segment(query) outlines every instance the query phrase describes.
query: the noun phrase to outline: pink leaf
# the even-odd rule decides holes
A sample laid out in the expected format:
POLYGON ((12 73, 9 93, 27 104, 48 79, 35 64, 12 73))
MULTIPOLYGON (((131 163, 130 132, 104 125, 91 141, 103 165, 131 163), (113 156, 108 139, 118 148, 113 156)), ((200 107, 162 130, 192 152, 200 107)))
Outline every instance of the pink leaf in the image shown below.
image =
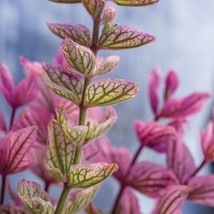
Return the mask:
POLYGON ((173 118, 176 117, 185 117, 196 113, 200 111, 203 106, 205 102, 210 96, 208 93, 194 93, 186 97, 179 99, 171 99, 169 100, 165 103, 161 113, 159 117, 173 118))
POLYGON ((0 132, 5 132, 7 129, 5 118, 4 114, 2 113, 4 112, 0 112, 0 132))
POLYGON ((171 97, 177 88, 179 84, 177 75, 172 69, 168 74, 166 78, 165 85, 165 92, 164 96, 165 100, 168 100, 170 97, 171 99, 171 97))
POLYGON ((206 175, 208 176, 193 177, 188 183, 189 188, 190 186, 191 191, 189 195, 188 199, 196 203, 202 204, 208 206, 214 206, 214 175, 206 175))
POLYGON ((185 182, 189 177, 195 170, 196 169, 193 158, 187 147, 183 144, 181 140, 176 140, 178 141, 170 142, 168 145, 167 160, 168 166, 174 173, 178 178, 181 183, 182 184, 186 183, 185 182))
POLYGON ((105 5, 105 0, 83 0, 82 2, 85 7, 89 13, 90 14, 92 15, 95 20, 97 17, 97 19, 100 18, 100 17, 105 5))
POLYGON ((168 142, 175 140, 176 136, 176 133, 173 127, 167 126, 162 125, 157 122, 146 122, 138 120, 136 120, 135 124, 135 128, 138 138, 139 139, 142 146, 147 146, 157 151, 158 152, 162 152, 166 151, 166 147, 168 142))
POLYGON ((150 104, 154 114, 156 115, 158 110, 159 101, 158 97, 158 93, 160 82, 160 70, 156 68, 155 70, 154 68, 150 75, 149 82, 149 90, 150 104))
POLYGON ((137 197, 134 194, 129 188, 126 188, 122 195, 122 196, 119 202, 118 206, 116 210, 116 214, 142 214, 140 210, 140 209, 137 197))
POLYGON ((165 189, 162 194, 159 198, 155 209, 153 212, 153 214, 174 214, 174 212, 178 212, 178 209, 180 209, 187 197, 189 192, 189 188, 186 186, 181 185, 178 185, 174 186, 170 186, 165 189))
POLYGON ((158 197, 160 192, 168 186, 178 184, 178 181, 175 175, 169 170, 158 164, 156 164, 148 162, 139 162, 134 165, 131 170, 128 177, 127 184, 142 193, 151 197, 158 197))

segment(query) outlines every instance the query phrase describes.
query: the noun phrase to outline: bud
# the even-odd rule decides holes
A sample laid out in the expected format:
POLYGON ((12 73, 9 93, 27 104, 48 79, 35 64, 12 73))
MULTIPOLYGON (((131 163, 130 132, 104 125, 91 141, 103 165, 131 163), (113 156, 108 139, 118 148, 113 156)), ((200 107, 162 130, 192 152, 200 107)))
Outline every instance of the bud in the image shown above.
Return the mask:
POLYGON ((117 13, 116 9, 110 6, 108 8, 107 6, 104 10, 102 21, 102 24, 111 23, 114 21, 117 15, 117 13))

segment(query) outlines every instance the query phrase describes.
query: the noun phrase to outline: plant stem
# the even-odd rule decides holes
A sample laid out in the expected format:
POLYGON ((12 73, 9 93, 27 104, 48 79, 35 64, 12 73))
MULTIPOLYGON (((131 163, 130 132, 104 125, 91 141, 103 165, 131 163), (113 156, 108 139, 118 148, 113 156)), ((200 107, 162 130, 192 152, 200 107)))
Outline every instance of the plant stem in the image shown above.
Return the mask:
POLYGON ((67 198, 69 194, 71 188, 67 186, 67 183, 65 183, 64 186, 61 196, 59 200, 59 202, 57 208, 55 212, 55 214, 62 214, 63 212, 64 207, 67 200, 67 198))
POLYGON ((207 162, 206 158, 204 158, 204 159, 200 165, 199 164, 198 168, 196 168, 194 172, 188 177, 184 183, 185 184, 187 184, 189 180, 193 177, 204 167, 207 162))
POLYGON ((50 185, 48 182, 45 182, 45 186, 44 190, 48 193, 50 185))
POLYGON ((16 111, 16 107, 14 107, 13 106, 12 111, 10 122, 9 130, 11 130, 15 116, 16 111))
POLYGON ((92 42, 91 49, 94 53, 96 57, 98 50, 98 44, 99 34, 100 24, 100 20, 98 19, 94 19, 93 26, 93 37, 92 42))
POLYGON ((3 205, 4 201, 5 192, 6 186, 6 176, 4 175, 2 175, 1 191, 1 198, 0 205, 3 205))

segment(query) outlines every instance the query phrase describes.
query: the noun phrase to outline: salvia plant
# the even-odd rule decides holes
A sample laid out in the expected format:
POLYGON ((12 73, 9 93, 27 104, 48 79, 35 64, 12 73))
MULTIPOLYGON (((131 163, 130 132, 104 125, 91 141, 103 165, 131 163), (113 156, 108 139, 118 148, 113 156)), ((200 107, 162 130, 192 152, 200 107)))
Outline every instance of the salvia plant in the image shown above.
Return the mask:
MULTIPOLYGON (((6 65, 0 63, 0 89, 11 108, 11 119, 7 125, 4 114, 0 112, 0 129, 1 133, 0 144, 1 201, 0 213, 17 214, 55 214, 68 214, 77 213, 82 210, 89 214, 100 214, 105 213, 95 206, 92 202, 103 180, 113 174, 120 187, 114 203, 107 213, 116 214, 142 214, 134 189, 139 192, 156 200, 156 205, 153 210, 152 214, 180 214, 183 203, 188 199, 194 202, 214 207, 214 175, 197 176, 198 172, 209 162, 214 160, 214 118, 209 122, 205 130, 200 132, 203 157, 200 166, 195 166, 194 160, 183 139, 185 128, 190 116, 199 112, 210 95, 206 93, 194 93, 181 98, 174 98, 174 94, 179 85, 179 81, 176 72, 170 71, 165 78, 163 96, 160 96, 161 73, 159 69, 155 69, 151 72, 149 82, 149 99, 154 117, 152 121, 135 120, 135 128, 139 143, 136 153, 132 156, 127 148, 115 148, 103 134, 110 129, 117 119, 117 113, 110 105, 127 100, 136 96, 137 90, 137 85, 127 80, 105 78, 101 77, 116 68, 120 60, 119 56, 98 57, 99 50, 117 50, 138 47, 154 41, 154 37, 129 27, 115 24, 116 10, 112 7, 106 6, 105 0, 51 0, 57 3, 82 3, 93 20, 93 28, 91 32, 87 26, 79 24, 66 24, 48 23, 49 30, 62 39, 60 51, 55 55, 53 64, 32 62, 20 56, 20 62, 23 66, 26 77, 16 86, 6 65), (29 169, 44 181, 43 187, 32 181, 23 179, 18 182, 18 194, 12 190, 8 176, 29 169), (166 166, 146 161, 138 161, 139 156, 145 147, 166 155, 166 166), (48 193, 50 185, 57 185, 62 186, 61 197, 57 200, 48 193), (10 204, 5 203, 5 194, 10 195, 14 202, 10 204)), ((143 6, 155 4, 159 0, 113 0, 117 4, 123 6, 143 6)))

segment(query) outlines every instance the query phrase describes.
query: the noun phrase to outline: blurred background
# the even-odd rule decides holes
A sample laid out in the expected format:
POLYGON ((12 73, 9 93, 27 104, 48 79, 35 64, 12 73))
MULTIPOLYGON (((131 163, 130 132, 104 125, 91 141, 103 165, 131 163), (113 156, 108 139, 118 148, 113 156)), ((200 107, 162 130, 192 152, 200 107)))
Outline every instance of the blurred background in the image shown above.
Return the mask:
MULTIPOLYGON (((141 31, 154 35, 158 39, 154 43, 135 49, 113 52, 100 52, 100 55, 107 56, 113 53, 119 55, 121 58, 120 66, 109 76, 120 78, 128 79, 138 83, 140 90, 136 99, 115 106, 119 114, 119 118, 116 124, 108 134, 112 143, 118 147, 127 146, 133 153, 138 145, 133 126, 134 120, 137 118, 145 120, 153 120, 148 101, 148 92, 147 88, 149 74, 152 68, 157 66, 161 67, 163 78, 170 68, 176 70, 180 79, 180 87, 175 96, 180 97, 198 91, 210 92, 213 95, 214 71, 214 0, 181 0, 177 1, 167 0, 160 0, 160 3, 154 6, 137 8, 119 7, 114 4, 108 4, 118 9, 118 15, 115 22, 118 24, 131 26, 141 31)), ((54 56, 59 47, 61 40, 52 34, 48 29, 46 24, 47 22, 68 23, 80 23, 92 28, 92 21, 82 5, 57 4, 44 0, 21 0, 17 1, 11 0, 0 0, 0 60, 8 65, 17 82, 23 77, 22 69, 19 63, 19 56, 22 55, 30 60, 51 63, 54 56)), ((209 102, 200 114, 191 117, 191 124, 186 131, 185 140, 194 157, 196 165, 200 164, 202 157, 199 136, 199 130, 203 128, 210 116, 212 105, 212 100, 209 102)), ((105 182, 96 199, 96 204, 107 211, 111 205, 118 188, 116 181, 111 178, 105 182), (108 198, 106 195, 106 188, 108 191, 108 198)), ((197 205, 188 202, 183 206, 184 214, 188 213, 200 214, 213 213, 214 209, 209 208, 197 205)), ((151 212, 154 201, 137 193, 140 199, 140 204, 143 212, 147 214, 151 212)), ((145 150, 140 158, 147 160, 154 160, 160 163, 164 163, 164 157, 157 158, 157 154, 149 150, 145 150)), ((10 110, 1 96, 0 108, 10 116, 10 110)), ((17 180, 24 176, 29 176, 28 172, 11 178, 14 188, 16 188, 17 180)), ((212 171, 212 167, 207 166, 201 173, 206 173, 212 171)), ((60 194, 55 188, 50 190, 60 194)))

